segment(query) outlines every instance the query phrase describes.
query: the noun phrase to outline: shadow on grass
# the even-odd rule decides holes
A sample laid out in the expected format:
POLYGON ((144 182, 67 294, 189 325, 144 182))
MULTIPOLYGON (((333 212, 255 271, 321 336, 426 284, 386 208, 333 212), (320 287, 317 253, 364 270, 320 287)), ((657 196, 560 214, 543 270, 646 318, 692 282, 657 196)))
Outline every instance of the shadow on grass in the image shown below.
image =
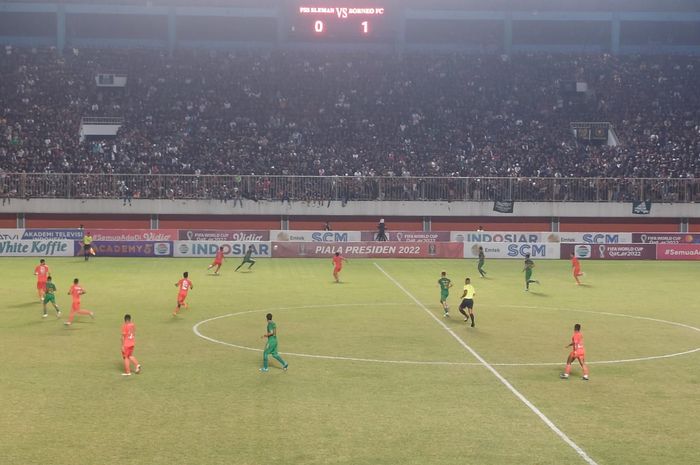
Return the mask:
POLYGON ((33 302, 19 303, 21 304, 8 305, 7 308, 21 308, 30 307, 36 305, 40 307, 41 303, 37 301, 31 301, 33 302))
POLYGON ((545 293, 531 290, 529 292, 530 295, 533 295, 537 297, 549 297, 549 295, 545 293))

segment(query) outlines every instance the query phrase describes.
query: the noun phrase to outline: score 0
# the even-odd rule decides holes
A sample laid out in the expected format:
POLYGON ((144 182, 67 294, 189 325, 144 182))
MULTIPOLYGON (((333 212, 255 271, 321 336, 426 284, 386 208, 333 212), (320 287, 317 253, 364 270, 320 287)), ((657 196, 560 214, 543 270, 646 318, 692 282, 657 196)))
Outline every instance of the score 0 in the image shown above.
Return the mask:
MULTIPOLYGON (((314 23, 314 29, 315 33, 319 34, 324 32, 325 30, 325 23, 321 20, 316 20, 314 23)), ((364 21, 360 23, 361 29, 361 33, 364 34, 368 34, 369 32, 369 23, 368 21, 364 21)))

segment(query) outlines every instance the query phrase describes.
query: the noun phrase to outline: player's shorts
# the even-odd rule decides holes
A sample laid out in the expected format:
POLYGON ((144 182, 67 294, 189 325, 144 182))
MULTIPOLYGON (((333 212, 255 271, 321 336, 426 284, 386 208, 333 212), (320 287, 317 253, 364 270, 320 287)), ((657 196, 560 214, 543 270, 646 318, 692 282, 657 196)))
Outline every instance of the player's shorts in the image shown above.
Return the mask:
POLYGON ((126 347, 123 346, 122 349, 122 354, 123 358, 127 358, 132 356, 133 354, 134 348, 133 344, 132 346, 126 347))
POLYGON ((278 353, 277 348, 277 340, 275 339, 272 340, 268 339, 268 342, 265 348, 264 353, 268 354, 275 355, 278 353))
POLYGON ((38 281, 37 284, 37 289, 40 290, 44 291, 46 287, 46 281, 38 281))
POLYGON ((461 303, 459 308, 462 309, 466 308, 471 309, 473 309, 473 305, 474 305, 473 299, 463 299, 461 303))
POLYGON ((45 294, 44 297, 43 303, 46 304, 50 302, 55 304, 55 295, 53 294, 45 294))
POLYGON ((527 269, 525 272, 525 278, 526 280, 530 280, 530 277, 531 279, 533 273, 531 269, 527 269))
POLYGON ((332 272, 336 273, 340 273, 338 272, 342 271, 342 267, 334 267, 334 271, 332 272))
POLYGON ((251 257, 251 259, 246 259, 245 257, 242 263, 244 264, 247 263, 255 263, 255 259, 254 261, 251 257))
POLYGON ((215 260, 212 264, 212 265, 216 265, 220 266, 222 265, 222 261, 219 261, 215 260))
POLYGON ((569 357, 573 359, 584 359, 585 357, 585 351, 579 351, 581 350, 577 351, 574 351, 570 352, 569 357))
POLYGON ((73 302, 71 308, 71 312, 74 312, 80 310, 80 303, 79 301, 77 302, 73 302))
POLYGON ((185 300, 187 296, 187 293, 179 293, 177 297, 177 301, 179 304, 184 303, 185 300))
POLYGON ((449 293, 450 292, 444 291, 442 293, 441 291, 440 302, 444 302, 448 299, 449 293))

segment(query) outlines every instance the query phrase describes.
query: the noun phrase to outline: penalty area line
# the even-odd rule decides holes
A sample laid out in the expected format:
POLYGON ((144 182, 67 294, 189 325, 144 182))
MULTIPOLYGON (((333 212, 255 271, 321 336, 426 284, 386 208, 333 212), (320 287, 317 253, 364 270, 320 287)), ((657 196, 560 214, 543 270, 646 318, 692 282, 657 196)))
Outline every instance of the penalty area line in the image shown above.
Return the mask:
POLYGON ((379 265, 375 261, 374 265, 378 270, 407 296, 419 307, 425 311, 428 315, 446 331, 466 350, 470 353, 487 369, 513 394, 534 413, 538 416, 543 423, 547 426, 579 455, 584 461, 590 465, 598 465, 585 451, 572 440, 507 380, 490 364, 473 349, 448 326, 431 312, 431 311, 379 265))

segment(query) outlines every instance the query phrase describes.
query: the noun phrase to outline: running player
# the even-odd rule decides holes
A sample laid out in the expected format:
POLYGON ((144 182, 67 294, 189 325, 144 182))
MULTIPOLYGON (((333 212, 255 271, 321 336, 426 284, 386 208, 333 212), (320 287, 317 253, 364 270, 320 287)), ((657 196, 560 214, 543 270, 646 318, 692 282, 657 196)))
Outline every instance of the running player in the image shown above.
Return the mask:
POLYGON ((40 259, 40 264, 35 267, 34 273, 37 277, 37 291, 39 298, 40 302, 43 302, 44 298, 46 283, 50 273, 49 267, 45 263, 45 259, 40 259))
POLYGON ((463 293, 461 297, 462 301, 459 307, 459 311, 463 314, 465 318, 464 321, 467 322, 471 318, 471 327, 475 327, 475 318, 473 312, 474 301, 475 291, 474 287, 471 285, 470 278, 466 278, 463 293), (469 311, 465 313, 465 307, 469 311))
POLYGON ((336 283, 339 283, 339 273, 342 271, 343 263, 348 261, 345 258, 341 256, 340 252, 336 252, 332 260, 334 266, 333 275, 336 283))
POLYGON ((259 369, 262 372, 269 372, 268 363, 268 358, 270 355, 282 365, 282 369, 286 371, 288 368, 288 363, 283 360, 279 355, 277 349, 277 344, 276 325, 272 320, 272 314, 268 313, 266 316, 267 322, 267 326, 266 333, 262 337, 267 339, 266 347, 265 347, 263 355, 263 367, 259 369))
POLYGON ((583 371, 583 375, 582 379, 585 381, 589 381, 589 372, 588 367, 585 362, 585 352, 583 340, 583 337, 580 331, 581 325, 577 323, 574 327, 574 332, 572 338, 572 342, 565 347, 572 347, 572 350, 568 356, 564 373, 560 374, 560 379, 568 379, 571 371, 571 365, 574 360, 577 360, 581 366, 583 371))
POLYGON ((437 281, 440 288, 440 302, 443 308, 444 312, 444 317, 447 318, 449 317, 449 308, 447 300, 449 295, 449 288, 453 286, 450 279, 446 277, 446 272, 442 270, 440 279, 437 281))
POLYGON ((56 286, 53 284, 51 276, 48 276, 45 286, 45 292, 43 302, 43 318, 46 318, 48 316, 47 311, 47 304, 50 302, 55 310, 57 318, 61 316, 61 312, 59 308, 55 302, 55 298, 56 286))
POLYGON ((214 273, 215 275, 219 275, 219 270, 221 267, 223 263, 224 257, 224 247, 220 246, 212 263, 207 269, 208 270, 209 270, 215 266, 217 267, 214 273))
POLYGON ((177 316, 181 307, 183 306, 187 309, 189 308, 185 300, 188 294, 189 290, 193 288, 192 282, 188 279, 188 272, 184 272, 182 277, 175 285, 179 291, 177 299, 177 305, 173 313, 173 316, 177 316))
POLYGON ((138 361, 133 355, 135 343, 135 325, 131 321, 131 315, 127 313, 124 317, 124 323, 121 328, 122 350, 122 356, 124 363, 125 372, 121 375, 126 376, 131 376, 131 363, 133 362, 136 374, 140 374, 141 370, 141 366, 138 361))
POLYGON ((248 246, 244 257, 242 263, 233 271, 238 271, 244 264, 249 263, 248 269, 249 269, 253 268, 251 267, 257 262, 251 258, 251 257, 253 253, 253 248, 249 246, 248 246))
POLYGON ((584 275, 584 274, 581 270, 581 266, 580 262, 573 252, 570 254, 571 260, 573 274, 573 276, 576 281, 577 285, 581 285, 581 282, 579 281, 579 277, 584 275))
POLYGON ((72 296, 72 303, 71 310, 69 315, 69 319, 63 324, 67 325, 71 325, 74 318, 76 314, 83 315, 87 315, 94 319, 94 312, 87 310, 81 308, 81 296, 86 293, 84 289, 80 286, 78 278, 75 278, 71 287, 67 293, 72 296))
POLYGON ((478 271, 480 274, 482 278, 486 277, 486 273, 483 269, 483 268, 485 261, 485 256, 484 251, 482 246, 479 246, 478 251, 478 271))
POLYGON ((540 284, 539 280, 532 280, 533 269, 535 265, 534 261, 530 259, 530 255, 529 253, 525 255, 526 258, 524 262, 524 269, 525 275, 526 291, 529 291, 529 287, 530 283, 535 283, 540 284))

